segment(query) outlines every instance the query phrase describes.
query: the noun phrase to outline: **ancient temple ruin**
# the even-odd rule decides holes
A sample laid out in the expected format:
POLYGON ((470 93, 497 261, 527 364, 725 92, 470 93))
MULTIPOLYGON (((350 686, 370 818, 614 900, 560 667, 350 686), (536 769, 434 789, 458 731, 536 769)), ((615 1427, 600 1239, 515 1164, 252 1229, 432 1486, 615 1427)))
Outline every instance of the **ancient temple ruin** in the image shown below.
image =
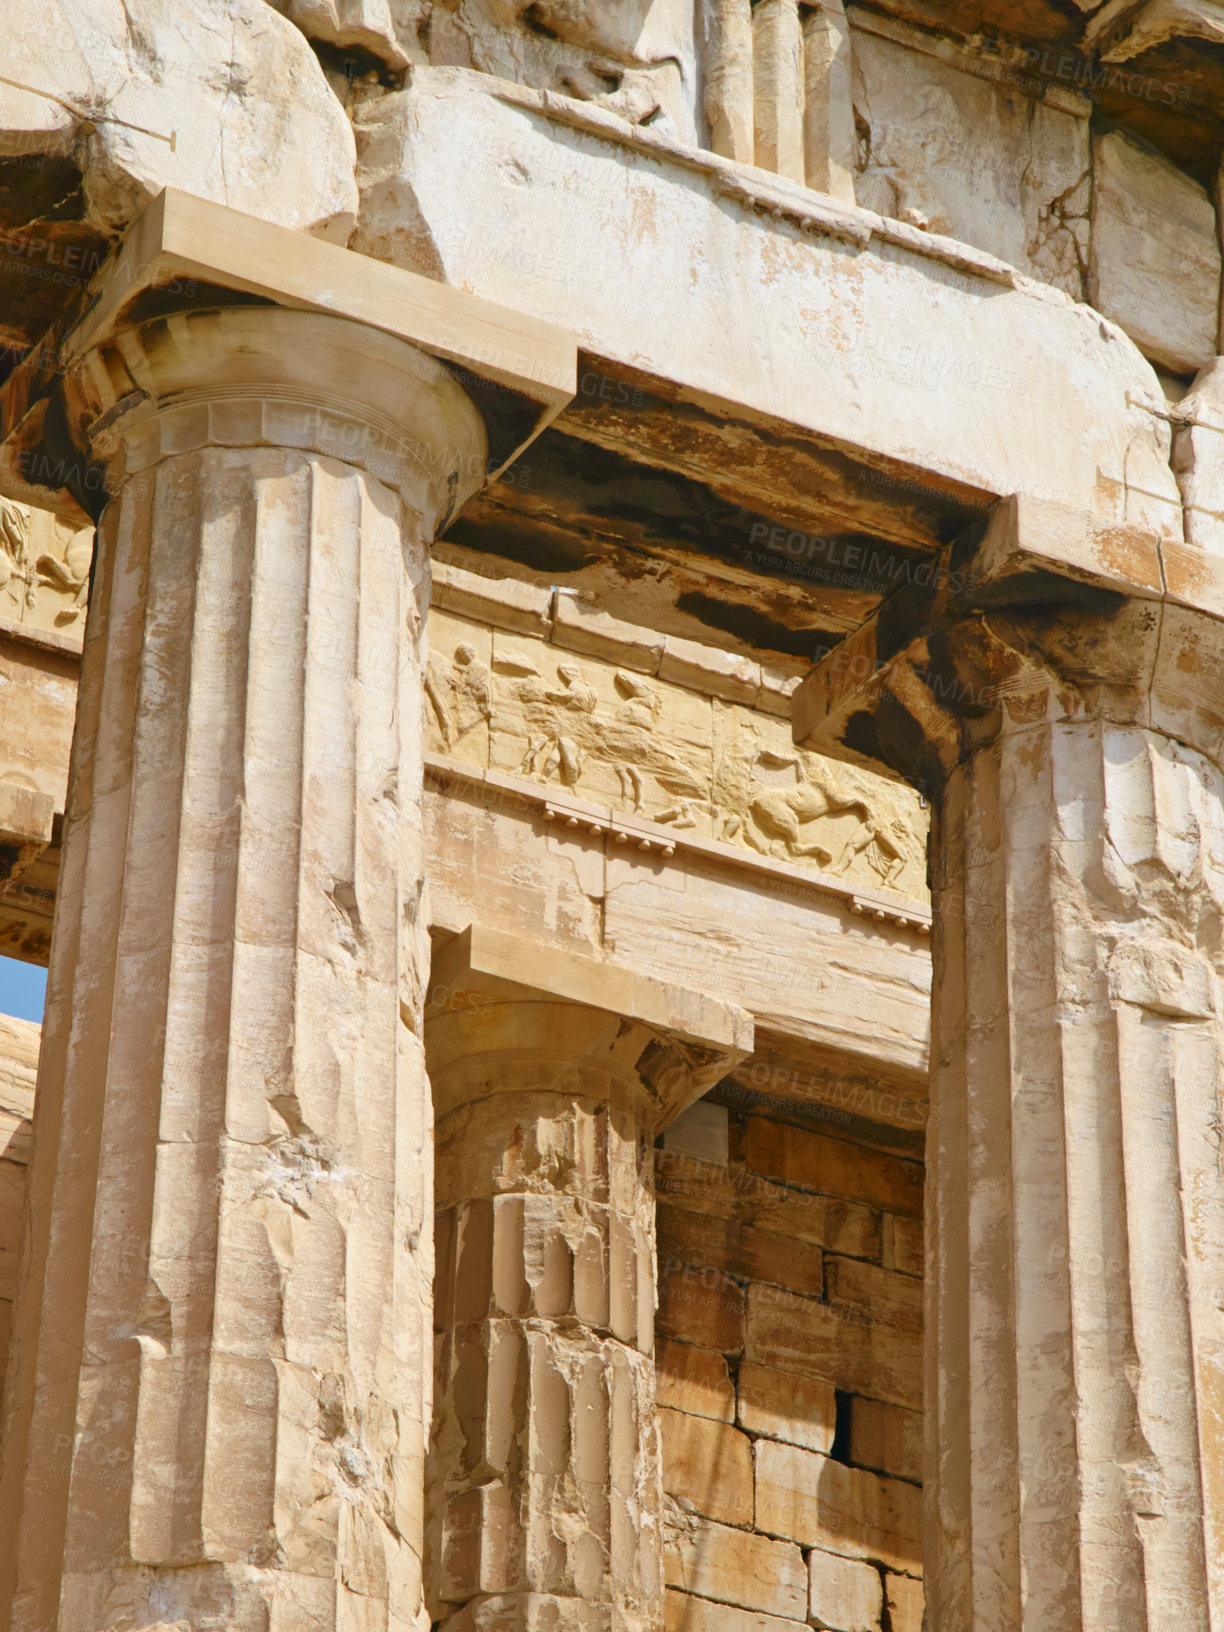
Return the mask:
POLYGON ((0 1016, 0 1629, 31 1632, 1224 1632, 1224 371, 1221 318, 1224 14, 1217 0, 0 0, 0 951, 50 969, 43 1025, 0 1016))

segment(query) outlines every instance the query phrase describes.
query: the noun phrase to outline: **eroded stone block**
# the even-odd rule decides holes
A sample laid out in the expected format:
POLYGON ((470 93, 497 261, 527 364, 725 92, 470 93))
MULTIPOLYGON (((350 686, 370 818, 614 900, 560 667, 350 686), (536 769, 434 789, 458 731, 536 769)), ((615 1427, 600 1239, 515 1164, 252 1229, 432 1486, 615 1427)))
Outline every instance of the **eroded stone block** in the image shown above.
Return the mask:
POLYGON ((1113 131, 1094 137, 1093 180, 1094 197, 1090 297, 1094 305, 1126 331, 1146 355, 1177 374, 1192 374, 1216 355, 1220 307, 1221 253, 1215 210, 1206 190, 1168 160, 1141 147, 1120 132, 1113 131))
POLYGON ((731 1381, 726 1362, 722 1355, 687 1343, 663 1340, 656 1344, 655 1357, 657 1398, 660 1408, 670 1407, 691 1413, 730 1422, 735 1416, 735 1388, 731 1381))
POLYGON ((1089 244, 1090 169, 1087 104, 1078 115, 1031 99, 1021 91, 980 78, 869 30, 874 19, 863 15, 867 27, 854 28, 855 106, 860 122, 860 170, 855 185, 858 202, 868 208, 974 245, 1082 299, 1089 244))
POLYGON ((835 1309, 814 1299, 800 1297, 772 1286, 754 1285, 747 1290, 746 1356, 755 1363, 811 1374, 847 1391, 885 1399, 917 1411, 922 1405, 922 1335, 856 1317, 852 1311, 835 1309))
POLYGON ((659 1415, 663 1460, 663 1490, 705 1515, 731 1525, 751 1526, 753 1521, 753 1471, 750 1439, 729 1425, 677 1410, 661 1409, 659 1415))
POLYGON ((752 1432, 825 1453, 831 1449, 836 1425, 836 1402, 832 1385, 804 1375, 743 1361, 739 1369, 737 1383, 737 1419, 742 1427, 752 1432))
POLYGON ((723 1220, 668 1206, 659 1206, 658 1229, 660 1252, 666 1259, 684 1263, 699 1272, 709 1268, 741 1279, 783 1286, 811 1297, 819 1297, 823 1289, 823 1253, 812 1244, 731 1220, 723 1220))
POLYGON ((706 1521, 696 1521, 682 1530, 672 1525, 665 1538, 664 1553, 667 1585, 727 1604, 795 1620, 806 1618, 807 1574, 802 1552, 796 1544, 706 1521))
POLYGON ((720 1603, 669 1588, 666 1593, 664 1632, 803 1632, 806 1624, 720 1603))
POLYGON ((874 1560, 901 1573, 921 1571, 921 1493, 911 1485, 881 1477, 792 1446, 760 1438, 753 1447, 756 1476, 756 1523, 762 1531, 847 1557, 874 1560))
POLYGON ((815 1627, 837 1632, 879 1632, 883 1602, 883 1593, 880 1572, 871 1565, 814 1549, 808 1559, 810 1584, 809 1599, 809 1620, 815 1627))
POLYGON ((922 1632, 924 1603, 923 1581, 886 1572, 884 1576, 885 1591, 891 1632, 922 1632))
POLYGON ((923 1419, 921 1413, 881 1401, 855 1396, 850 1403, 850 1437, 849 1460, 858 1466, 914 1481, 921 1481, 923 1464, 923 1419))
POLYGON ((867 1150, 863 1147, 757 1117, 748 1118, 745 1159, 753 1171, 805 1188, 843 1197, 919 1219, 923 1214, 923 1173, 921 1165, 867 1150))

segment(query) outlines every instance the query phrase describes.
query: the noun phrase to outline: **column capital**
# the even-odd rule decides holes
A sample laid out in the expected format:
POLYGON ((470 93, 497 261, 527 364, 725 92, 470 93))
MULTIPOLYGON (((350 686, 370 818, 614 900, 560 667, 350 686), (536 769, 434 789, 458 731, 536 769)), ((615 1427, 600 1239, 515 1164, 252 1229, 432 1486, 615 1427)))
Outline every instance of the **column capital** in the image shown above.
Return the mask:
POLYGON ((485 481, 488 465, 488 443, 481 414, 446 365, 401 338, 348 318, 263 304, 197 309, 161 316, 114 333, 89 351, 65 377, 64 404, 72 436, 107 469, 107 492, 166 458, 210 446, 245 448, 272 446, 331 457, 375 475, 398 493, 433 535, 485 481))
POLYGON ((1182 742, 1218 762, 1224 755, 1224 557, 1023 495, 1013 495, 998 506, 981 540, 952 546, 932 565, 927 583, 907 585, 816 666, 794 695, 793 719, 796 742, 902 778, 930 792, 937 789, 954 766, 1008 729, 1091 717, 1119 725, 1140 726, 1182 742))
POLYGON ((652 1138, 752 1052, 754 1023, 748 1012, 712 996, 480 925, 471 925, 435 952, 427 1007, 430 1071, 439 1118, 476 1095, 497 1091, 553 1091, 595 1100, 622 1093, 634 1102, 627 1107, 652 1138), (525 1070, 491 1074, 479 1063, 493 1055, 518 1057, 525 1070))

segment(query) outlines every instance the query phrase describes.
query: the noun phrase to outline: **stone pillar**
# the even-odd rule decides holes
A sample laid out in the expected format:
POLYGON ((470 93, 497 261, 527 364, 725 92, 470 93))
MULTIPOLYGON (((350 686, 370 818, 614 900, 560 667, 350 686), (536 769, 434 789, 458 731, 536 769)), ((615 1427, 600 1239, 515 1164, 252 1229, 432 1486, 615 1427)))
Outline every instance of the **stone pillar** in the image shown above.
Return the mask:
POLYGON ((260 1632, 425 1626, 421 1594, 423 1467, 429 1404, 431 1114, 420 1026, 428 950, 422 896, 422 644, 433 530, 484 478, 482 421, 447 369, 402 341, 338 318, 268 307, 232 307, 149 320, 93 353, 66 388, 66 416, 109 472, 86 640, 38 1096, 31 1212, 6 1423, 0 1621, 17 1632, 138 1627, 260 1632))
POLYGON ((437 1364, 427 1580, 433 1613, 450 1632, 642 1632, 662 1625, 661 1493, 652 1354, 655 1307, 653 1144, 659 1129, 727 1072, 751 1048, 751 1020, 728 1005, 583 959, 472 929, 445 949, 435 964, 426 1039, 437 1114, 437 1364))
POLYGON ((754 73, 755 165, 801 183, 805 180, 804 159, 802 36, 797 0, 757 0, 752 12, 754 73))
POLYGON ((804 71, 804 157, 806 185, 846 203, 854 205, 855 131, 851 83, 851 40, 842 0, 825 0, 805 8, 803 15, 804 71))
POLYGON ((927 1165, 926 1590, 928 1625, 943 1632, 1211 1632, 1224 1626, 1224 1175, 1219 1146, 1224 1054, 1224 624, 1216 614, 1224 582, 1195 551, 1026 502, 1002 509, 976 562, 952 562, 914 640, 878 623, 841 667, 872 678, 850 697, 829 667, 809 685, 795 717, 798 739, 866 754, 925 787, 933 801, 934 999, 927 1165))
POLYGON ((928 1225, 932 1346, 928 1374, 929 1489, 927 1594, 934 1625, 944 1629, 1042 1628, 1042 1632, 1205 1632, 1224 1623, 1220 1583, 1224 1481, 1224 1174, 1220 1165, 1222 912, 1224 908, 1224 782, 1217 761, 1160 732, 1111 718, 1077 689, 1040 687, 1005 711, 997 737, 953 769, 935 802, 932 856, 936 929, 928 1225))
POLYGON ((712 151, 726 158, 748 164, 754 163, 753 84, 753 30, 750 0, 714 0, 706 13, 708 31, 704 102, 712 151))

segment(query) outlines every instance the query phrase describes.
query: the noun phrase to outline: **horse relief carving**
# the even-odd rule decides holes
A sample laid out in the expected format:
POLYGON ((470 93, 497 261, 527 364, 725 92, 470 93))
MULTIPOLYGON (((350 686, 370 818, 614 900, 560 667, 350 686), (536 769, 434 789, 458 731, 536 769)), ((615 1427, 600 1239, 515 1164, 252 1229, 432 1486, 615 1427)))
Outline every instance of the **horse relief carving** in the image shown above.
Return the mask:
POLYGON ((93 529, 73 531, 59 524, 51 514, 11 500, 0 498, 0 617, 35 627, 60 630, 79 627, 85 616, 93 543, 93 529))
POLYGON ((430 628, 436 651, 425 676, 428 720, 434 750, 538 782, 684 832, 746 848, 764 856, 916 896, 925 890, 925 824, 915 794, 793 746, 788 721, 699 695, 622 667, 560 651, 542 642, 484 629, 435 612, 430 628))

